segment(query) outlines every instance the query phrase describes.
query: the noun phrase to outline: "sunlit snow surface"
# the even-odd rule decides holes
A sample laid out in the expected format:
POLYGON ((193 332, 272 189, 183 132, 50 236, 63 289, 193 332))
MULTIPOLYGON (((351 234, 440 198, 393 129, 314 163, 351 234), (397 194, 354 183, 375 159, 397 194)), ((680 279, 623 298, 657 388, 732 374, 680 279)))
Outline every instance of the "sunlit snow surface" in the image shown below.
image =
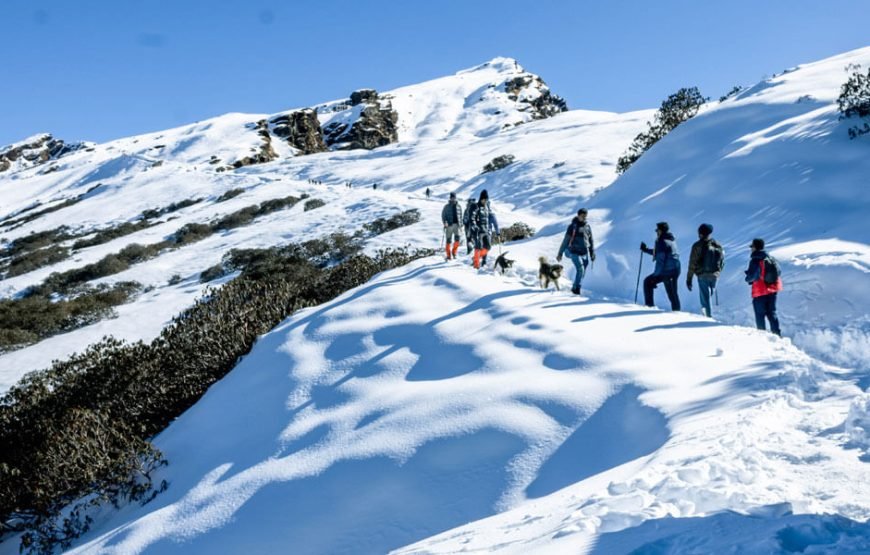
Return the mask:
MULTIPOLYGON (((614 164, 653 112, 625 114, 573 111, 535 122, 491 88, 523 70, 506 58, 442 79, 389 92, 399 113, 401 142, 372 151, 348 151, 293 157, 293 150, 273 139, 281 160, 221 174, 208 162, 213 154, 226 162, 247 155, 260 144, 252 123, 269 116, 233 114, 169 131, 114 141, 61 158, 52 174, 36 168, 0 175, 3 215, 90 192, 82 202, 0 235, 8 239, 64 224, 86 229, 129 220, 143 210, 198 196, 207 200, 176 213, 162 225, 78 253, 69 261, 0 282, 0 293, 14 295, 52 273, 95 261, 127 244, 157 242, 188 221, 204 222, 262 200, 306 192, 328 203, 306 213, 301 205, 164 255, 102 281, 133 279, 153 288, 108 320, 0 357, 0 382, 5 390, 23 375, 111 333, 129 339, 151 339, 168 320, 204 292, 197 276, 231 248, 268 246, 357 228, 373 218, 416 206, 424 214, 422 223, 376 238, 366 249, 403 245, 438 247, 441 206, 450 190, 464 198, 487 188, 502 226, 521 220, 541 230, 535 239, 504 247, 518 263, 506 278, 433 258, 394 270, 322 307, 302 311, 262 338, 239 366, 155 440, 171 463, 162 473, 171 486, 151 503, 103 513, 76 551, 119 553, 373 553, 536 552, 551 553, 868 552, 870 431, 868 307, 867 140, 850 141, 833 105, 849 63, 870 64, 870 49, 863 49, 775 76, 722 103, 714 102, 651 149, 627 174, 615 181, 614 164), (714 322, 700 317, 696 294, 680 289, 686 314, 633 306, 640 241, 652 242, 655 221, 669 220, 685 262, 699 222, 711 222, 728 255, 714 322), (554 257, 566 224, 580 205, 589 205, 600 253, 579 297, 536 289, 536 257, 554 257), (752 237, 765 237, 783 266, 786 289, 779 300, 785 340, 753 330, 748 287, 742 281, 752 237), (511 153, 517 162, 498 172, 480 174, 487 161, 511 153), (245 193, 225 203, 212 202, 221 193, 241 186, 245 193), (173 273, 184 281, 167 285, 173 273)), ((18 550, 5 541, 0 552, 18 550)))

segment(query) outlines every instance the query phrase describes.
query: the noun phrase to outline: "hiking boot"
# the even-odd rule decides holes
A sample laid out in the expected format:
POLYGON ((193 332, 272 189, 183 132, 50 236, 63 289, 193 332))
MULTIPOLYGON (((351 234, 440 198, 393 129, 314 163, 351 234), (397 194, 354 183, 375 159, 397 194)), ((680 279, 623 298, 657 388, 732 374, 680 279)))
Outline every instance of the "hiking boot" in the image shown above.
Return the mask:
POLYGON ((572 287, 571 292, 576 295, 580 295, 580 288, 578 287, 572 287))

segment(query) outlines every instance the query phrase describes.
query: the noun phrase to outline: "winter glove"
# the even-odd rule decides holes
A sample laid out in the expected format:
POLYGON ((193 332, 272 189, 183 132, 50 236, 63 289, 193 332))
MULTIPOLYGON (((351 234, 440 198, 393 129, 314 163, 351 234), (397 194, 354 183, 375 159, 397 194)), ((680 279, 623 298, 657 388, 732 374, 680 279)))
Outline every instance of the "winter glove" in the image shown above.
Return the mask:
POLYGON ((561 253, 560 255, 557 255, 556 260, 557 262, 561 262, 562 258, 562 257, 561 253))
POLYGON ((590 253, 590 258, 592 262, 594 262, 596 258, 595 252, 594 251, 590 253))
POLYGON ((687 281, 686 284, 688 290, 691 291, 692 291, 692 283, 691 281, 687 281))
POLYGON ((640 246, 640 250, 642 251, 646 251, 649 250, 645 242, 641 242, 640 246))

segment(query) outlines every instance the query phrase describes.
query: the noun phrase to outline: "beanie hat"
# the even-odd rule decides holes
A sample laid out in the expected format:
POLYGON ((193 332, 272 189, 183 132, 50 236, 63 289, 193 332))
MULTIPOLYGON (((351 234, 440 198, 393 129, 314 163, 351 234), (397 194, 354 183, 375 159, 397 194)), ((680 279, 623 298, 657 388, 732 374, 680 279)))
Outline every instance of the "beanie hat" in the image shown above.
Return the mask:
POLYGON ((451 192, 449 195, 449 199, 454 200, 456 199, 456 195, 455 192, 451 192))
POLYGON ((660 230, 664 233, 669 231, 669 224, 666 222, 658 222, 656 225, 656 230, 660 230))
POLYGON ((757 250, 763 250, 765 246, 765 242, 763 239, 759 238, 754 238, 752 241, 751 246, 757 250))
POLYGON ((585 208, 581 208, 577 211, 577 215, 584 215, 588 214, 588 210, 585 208))
POLYGON ((698 231, 698 233, 703 236, 706 237, 713 233, 713 227, 711 224, 703 223, 699 226, 698 231))
POLYGON ((481 191, 480 196, 479 195, 480 200, 488 200, 488 193, 486 189, 485 189, 481 191))

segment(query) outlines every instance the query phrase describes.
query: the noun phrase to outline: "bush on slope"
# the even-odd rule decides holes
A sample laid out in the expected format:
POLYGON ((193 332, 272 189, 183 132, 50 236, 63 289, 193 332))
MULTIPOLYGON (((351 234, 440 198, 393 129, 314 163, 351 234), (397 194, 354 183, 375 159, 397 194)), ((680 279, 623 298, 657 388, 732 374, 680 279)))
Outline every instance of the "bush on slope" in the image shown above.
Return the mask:
POLYGON ((58 545, 64 547, 90 527, 89 507, 107 502, 146 501, 164 485, 153 482, 152 471, 166 462, 147 440, 197 401, 209 386, 228 373, 251 348, 257 338, 299 308, 320 304, 365 282, 379 272, 403 265, 431 251, 383 250, 373 257, 355 254, 330 267, 330 241, 310 241, 299 245, 235 252, 230 258, 241 271, 239 278, 207 294, 179 316, 151 343, 126 344, 108 337, 82 354, 54 363, 51 368, 31 374, 0 399, 0 517, 5 532, 23 531, 22 548, 38 553, 48 553, 58 545))
POLYGON ((648 122, 648 130, 636 136, 626 154, 619 158, 616 169, 618 174, 622 174, 650 148, 681 123, 695 116, 706 100, 696 86, 688 88, 682 88, 662 102, 660 109, 656 114, 653 122, 648 122))

